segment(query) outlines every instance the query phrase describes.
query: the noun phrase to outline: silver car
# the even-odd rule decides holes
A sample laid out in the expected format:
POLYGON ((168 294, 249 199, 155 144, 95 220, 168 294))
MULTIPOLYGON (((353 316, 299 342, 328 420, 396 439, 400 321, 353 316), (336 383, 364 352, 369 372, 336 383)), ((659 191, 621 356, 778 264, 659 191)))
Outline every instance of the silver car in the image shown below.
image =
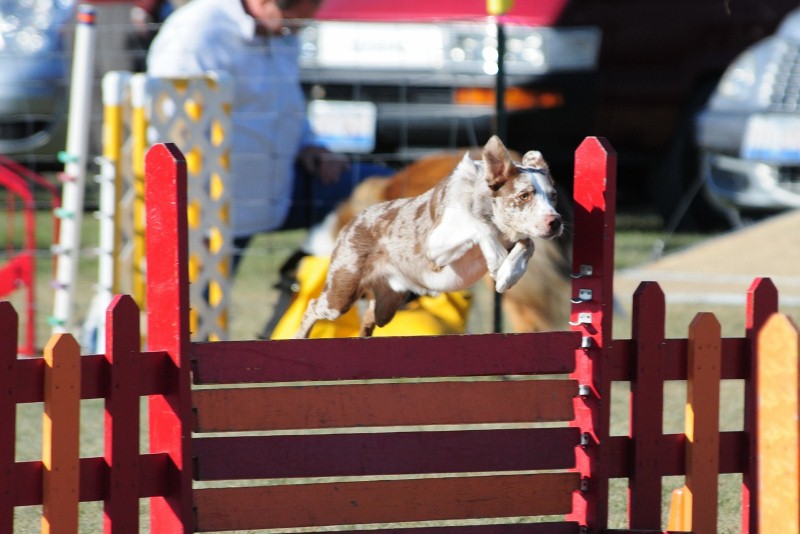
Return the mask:
POLYGON ((742 216, 756 215, 800 207, 800 9, 796 9, 785 18, 775 34, 754 44, 737 58, 724 74, 705 108, 698 116, 696 124, 696 140, 701 150, 705 189, 711 199, 724 209, 734 224, 741 224, 742 216))
POLYGON ((27 164, 56 163, 57 152, 64 149, 68 105, 67 79, 69 72, 69 58, 66 52, 64 32, 73 13, 74 0, 0 0, 0 154, 10 155, 27 164))

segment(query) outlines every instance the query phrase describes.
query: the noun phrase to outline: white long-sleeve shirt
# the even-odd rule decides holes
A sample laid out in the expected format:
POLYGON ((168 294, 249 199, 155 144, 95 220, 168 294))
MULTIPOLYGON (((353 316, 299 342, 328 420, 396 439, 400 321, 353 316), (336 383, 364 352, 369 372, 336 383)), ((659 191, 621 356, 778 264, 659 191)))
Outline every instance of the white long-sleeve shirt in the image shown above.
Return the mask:
POLYGON ((316 143, 305 114, 305 102, 299 82, 298 40, 294 35, 266 37, 257 34, 255 20, 245 13, 240 0, 193 0, 169 16, 151 46, 148 56, 148 74, 159 77, 181 77, 201 75, 209 71, 223 71, 232 76, 235 88, 232 113, 231 162, 231 223, 234 237, 239 237, 276 229, 283 223, 291 202, 294 161, 300 147, 316 143))

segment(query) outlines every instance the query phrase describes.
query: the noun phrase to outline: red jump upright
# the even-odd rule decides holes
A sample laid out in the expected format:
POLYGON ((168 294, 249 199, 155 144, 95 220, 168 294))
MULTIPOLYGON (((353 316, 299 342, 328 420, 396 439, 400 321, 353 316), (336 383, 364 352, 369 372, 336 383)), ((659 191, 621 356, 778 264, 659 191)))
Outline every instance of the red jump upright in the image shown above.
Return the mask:
POLYGON ((192 501, 190 357, 188 247, 187 200, 187 172, 185 159, 174 144, 157 144, 149 150, 146 157, 145 200, 147 213, 146 248, 148 284, 146 288, 148 345, 150 349, 165 352, 171 364, 168 391, 161 395, 151 396, 149 402, 150 452, 167 453, 171 464, 168 494, 151 499, 151 532, 169 534, 191 531, 193 522, 192 501))
POLYGON ((581 333, 582 343, 575 355, 575 372, 570 376, 579 382, 579 394, 575 398, 575 420, 570 424, 580 428, 583 439, 576 451, 577 470, 581 477, 581 491, 575 493, 570 517, 584 525, 603 525, 607 524, 608 478, 607 440, 609 433, 610 403, 610 380, 604 368, 607 364, 612 331, 613 311, 614 233, 616 207, 616 154, 606 139, 589 137, 576 150, 574 188, 573 285, 572 330, 581 333))

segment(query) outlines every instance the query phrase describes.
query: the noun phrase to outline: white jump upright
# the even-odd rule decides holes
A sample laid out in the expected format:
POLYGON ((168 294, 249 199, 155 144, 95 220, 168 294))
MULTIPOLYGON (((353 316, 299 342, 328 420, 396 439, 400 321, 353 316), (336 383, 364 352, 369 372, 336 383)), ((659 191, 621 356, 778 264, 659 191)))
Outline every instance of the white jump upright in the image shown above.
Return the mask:
POLYGON ((116 258, 120 255, 121 232, 118 209, 122 189, 120 168, 121 162, 122 109, 125 92, 130 80, 130 73, 119 71, 111 71, 104 76, 102 82, 102 92, 104 119, 103 142, 103 155, 99 158, 100 172, 95 178, 99 185, 99 209, 95 214, 99 221, 98 276, 98 284, 82 329, 81 347, 88 352, 100 352, 105 345, 105 313, 115 294, 120 293, 116 258))
POLYGON ((228 312, 230 305, 230 257, 232 250, 229 220, 229 174, 230 120, 233 80, 224 73, 208 73, 200 77, 170 79, 152 78, 143 73, 111 71, 103 77, 104 135, 101 177, 99 269, 97 291, 83 329, 82 345, 87 352, 96 352, 102 348, 106 306, 113 293, 130 293, 141 309, 145 309, 145 261, 144 156, 149 146, 156 141, 174 142, 186 157, 188 175, 191 299, 192 307, 191 318, 192 330, 197 339, 223 340, 228 338, 228 312))
POLYGON ((71 88, 66 151, 61 154, 61 159, 65 166, 61 208, 54 214, 61 219, 59 238, 55 250, 57 265, 55 280, 54 310, 50 320, 54 333, 70 332, 74 326, 73 305, 79 258, 83 202, 87 168, 93 80, 96 42, 95 7, 84 3, 78 8, 71 82, 71 88))

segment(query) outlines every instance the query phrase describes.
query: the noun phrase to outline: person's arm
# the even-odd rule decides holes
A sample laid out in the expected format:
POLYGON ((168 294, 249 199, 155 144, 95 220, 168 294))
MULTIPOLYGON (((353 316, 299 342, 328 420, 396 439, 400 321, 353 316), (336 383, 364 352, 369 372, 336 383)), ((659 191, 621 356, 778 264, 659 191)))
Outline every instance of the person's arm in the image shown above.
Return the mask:
POLYGON ((349 169, 350 165, 346 156, 332 151, 321 145, 303 145, 299 152, 297 158, 306 171, 319 178, 322 183, 329 184, 338 181, 342 173, 349 169))
POLYGON ((349 169, 349 160, 343 155, 330 151, 319 139, 311 126, 307 116, 304 122, 300 148, 297 159, 310 174, 318 177, 322 183, 327 184, 336 182, 344 171, 349 169))

